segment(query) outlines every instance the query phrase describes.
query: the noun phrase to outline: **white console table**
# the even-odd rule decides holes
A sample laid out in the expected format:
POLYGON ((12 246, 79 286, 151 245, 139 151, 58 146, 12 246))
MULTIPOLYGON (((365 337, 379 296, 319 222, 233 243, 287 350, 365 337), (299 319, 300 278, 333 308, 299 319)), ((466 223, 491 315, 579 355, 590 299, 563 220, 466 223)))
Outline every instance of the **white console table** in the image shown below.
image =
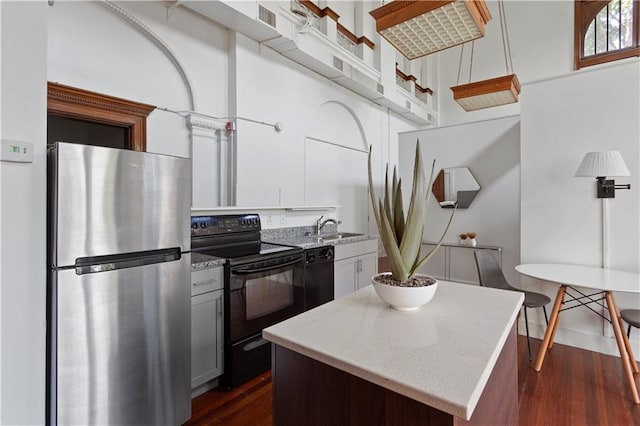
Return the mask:
MULTIPOLYGON (((473 256, 473 249, 488 249, 494 251, 500 265, 502 267, 502 247, 481 245, 471 246, 454 243, 442 243, 440 248, 436 254, 420 269, 420 272, 426 273, 438 279, 473 284, 479 284, 476 265, 473 256)), ((438 242, 428 241, 422 241, 422 255, 426 254, 438 242)))

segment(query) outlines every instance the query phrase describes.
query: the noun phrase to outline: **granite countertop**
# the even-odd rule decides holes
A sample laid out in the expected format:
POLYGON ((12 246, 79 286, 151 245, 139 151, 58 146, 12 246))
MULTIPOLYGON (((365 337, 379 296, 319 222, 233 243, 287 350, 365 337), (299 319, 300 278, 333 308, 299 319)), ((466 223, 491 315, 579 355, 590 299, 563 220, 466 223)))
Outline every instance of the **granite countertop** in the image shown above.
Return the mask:
POLYGON ((226 260, 225 259, 212 256, 200 253, 192 252, 191 255, 191 271, 194 271, 211 268, 219 266, 223 266, 226 260))
POLYGON ((335 239, 322 239, 314 235, 306 236, 302 235, 290 236, 274 237, 264 241, 266 242, 287 245, 300 247, 305 249, 330 245, 346 244, 366 240, 374 239, 377 237, 364 234, 360 235, 352 236, 335 239))
POLYGON ((413 312, 395 311, 377 297, 372 285, 263 330, 263 337, 274 343, 416 400, 463 419, 470 419, 516 318, 523 300, 521 293, 440 281, 437 292, 430 303, 413 312))
POLYGON ((359 234, 347 233, 343 231, 338 231, 336 224, 328 224, 320 235, 320 239, 315 233, 314 228, 310 226, 304 227, 278 228, 262 230, 261 238, 264 242, 294 246, 300 247, 305 249, 330 245, 334 245, 345 244, 378 238, 376 236, 372 236, 365 234, 359 234), (351 234, 340 238, 331 238, 339 234, 351 234))

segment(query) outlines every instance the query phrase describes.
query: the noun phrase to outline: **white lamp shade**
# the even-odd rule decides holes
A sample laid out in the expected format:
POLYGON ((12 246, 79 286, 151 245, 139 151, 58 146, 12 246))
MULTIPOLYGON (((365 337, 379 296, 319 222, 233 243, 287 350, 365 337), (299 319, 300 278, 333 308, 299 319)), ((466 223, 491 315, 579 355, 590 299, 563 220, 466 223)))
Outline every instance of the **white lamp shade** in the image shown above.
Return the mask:
POLYGON ((618 151, 606 151, 604 152, 590 152, 586 153, 579 167, 575 174, 576 177, 605 177, 630 176, 630 173, 621 155, 618 151))

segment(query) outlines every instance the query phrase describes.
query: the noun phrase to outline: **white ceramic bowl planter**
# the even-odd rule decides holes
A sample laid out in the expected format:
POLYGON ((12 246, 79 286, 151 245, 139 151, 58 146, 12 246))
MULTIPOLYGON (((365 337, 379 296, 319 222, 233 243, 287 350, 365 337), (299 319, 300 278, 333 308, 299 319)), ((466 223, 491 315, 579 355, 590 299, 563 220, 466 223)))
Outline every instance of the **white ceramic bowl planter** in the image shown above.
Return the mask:
MULTIPOLYGON (((374 277, 372 281, 374 289, 379 297, 393 308, 398 310, 409 311, 415 310, 431 301, 434 296, 437 289, 437 279, 418 274, 416 275, 430 278, 434 283, 430 285, 414 287, 395 286, 377 282, 374 277)), ((386 272, 377 275, 390 275, 391 273, 386 272)))

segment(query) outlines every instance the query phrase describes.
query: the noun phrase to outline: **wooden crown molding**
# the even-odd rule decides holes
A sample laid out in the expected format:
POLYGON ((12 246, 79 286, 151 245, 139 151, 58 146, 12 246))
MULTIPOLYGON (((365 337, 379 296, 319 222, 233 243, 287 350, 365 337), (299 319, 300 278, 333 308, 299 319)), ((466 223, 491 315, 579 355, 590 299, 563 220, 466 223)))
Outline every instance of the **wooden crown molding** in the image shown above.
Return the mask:
POLYGON ((365 36, 358 37, 353 33, 345 27, 339 23, 337 23, 337 30, 351 41, 356 44, 363 44, 367 45, 371 49, 375 49, 375 44, 365 36))
POLYGON ((359 36, 357 43, 360 44, 364 44, 373 50, 375 47, 375 43, 369 39, 365 36, 361 36, 360 38, 359 36))
POLYGON ((47 90, 47 94, 49 102, 63 102, 67 104, 73 104, 90 108, 94 108, 130 114, 146 118, 156 107, 152 105, 144 104, 81 89, 56 83, 48 82, 47 90))
POLYGON ((396 75, 403 79, 405 81, 411 81, 416 82, 417 80, 417 78, 415 76, 406 74, 398 68, 396 68, 396 75))
POLYGON ((128 128, 130 139, 130 149, 141 151, 146 151, 146 117, 156 108, 154 106, 81 89, 52 82, 47 83, 47 113, 80 120, 108 124, 128 128))
POLYGON ((430 95, 433 95, 433 90, 428 87, 423 88, 423 87, 416 83, 415 85, 415 89, 420 92, 422 93, 426 93, 430 95))
POLYGON ((352 32, 338 22, 340 16, 334 11, 328 7, 321 9, 314 2, 307 0, 300 0, 300 3, 306 7, 317 16, 321 18, 327 16, 332 19, 337 23, 337 30, 354 43, 357 44, 365 44, 371 49, 375 49, 375 44, 365 36, 358 37, 352 32))
POLYGON ((339 15, 329 7, 322 9, 315 4, 311 1, 307 0, 300 0, 300 3, 306 7, 317 16, 321 18, 327 16, 336 22, 338 21, 339 15))
POLYGON ((415 76, 406 74, 396 67, 396 75, 405 81, 413 81, 416 90, 422 93, 427 93, 431 95, 433 95, 433 93, 432 89, 428 88, 429 87, 424 88, 417 83, 417 79, 415 76))

